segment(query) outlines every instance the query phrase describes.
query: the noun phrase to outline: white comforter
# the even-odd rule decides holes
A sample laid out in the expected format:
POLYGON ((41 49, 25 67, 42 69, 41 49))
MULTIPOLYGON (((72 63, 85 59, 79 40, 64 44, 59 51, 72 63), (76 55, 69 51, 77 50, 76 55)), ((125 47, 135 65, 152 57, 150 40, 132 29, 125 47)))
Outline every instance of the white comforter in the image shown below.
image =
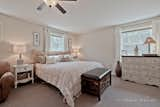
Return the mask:
POLYGON ((45 81, 55 86, 60 90, 67 102, 69 106, 74 107, 74 97, 77 97, 78 95, 81 91, 81 77, 80 77, 82 73, 86 72, 95 68, 102 67, 103 67, 103 65, 99 63, 95 62, 79 61, 75 61, 77 62, 62 62, 55 64, 36 64, 36 75, 45 81))

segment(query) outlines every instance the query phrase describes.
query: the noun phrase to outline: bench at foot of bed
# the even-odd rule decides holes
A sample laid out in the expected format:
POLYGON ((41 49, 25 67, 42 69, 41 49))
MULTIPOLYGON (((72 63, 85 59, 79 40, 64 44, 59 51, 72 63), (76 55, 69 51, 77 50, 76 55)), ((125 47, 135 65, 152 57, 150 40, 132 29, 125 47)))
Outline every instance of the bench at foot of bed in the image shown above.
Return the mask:
POLYGON ((111 85, 111 70, 109 69, 99 68, 95 68, 97 69, 94 69, 85 73, 84 72, 81 76, 81 79, 82 93, 87 93, 97 96, 99 101, 101 100, 101 95, 105 90, 105 89, 111 85))

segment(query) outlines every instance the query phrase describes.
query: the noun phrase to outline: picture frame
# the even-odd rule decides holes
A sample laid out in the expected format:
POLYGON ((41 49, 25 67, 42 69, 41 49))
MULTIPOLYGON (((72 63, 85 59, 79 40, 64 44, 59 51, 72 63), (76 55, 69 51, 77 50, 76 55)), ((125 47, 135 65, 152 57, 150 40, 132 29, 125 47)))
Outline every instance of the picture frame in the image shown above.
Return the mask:
POLYGON ((33 35, 33 46, 35 47, 39 47, 40 45, 40 33, 36 32, 34 32, 33 35))

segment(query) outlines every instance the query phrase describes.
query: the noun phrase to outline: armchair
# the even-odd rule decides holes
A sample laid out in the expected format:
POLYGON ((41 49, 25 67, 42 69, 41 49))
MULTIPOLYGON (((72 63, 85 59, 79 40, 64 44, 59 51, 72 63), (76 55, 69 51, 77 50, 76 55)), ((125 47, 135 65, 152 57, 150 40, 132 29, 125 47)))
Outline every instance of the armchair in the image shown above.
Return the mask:
POLYGON ((4 101, 5 101, 9 94, 11 90, 14 85, 14 76, 10 71, 10 67, 9 63, 5 62, 1 62, 0 60, 0 103, 4 101))

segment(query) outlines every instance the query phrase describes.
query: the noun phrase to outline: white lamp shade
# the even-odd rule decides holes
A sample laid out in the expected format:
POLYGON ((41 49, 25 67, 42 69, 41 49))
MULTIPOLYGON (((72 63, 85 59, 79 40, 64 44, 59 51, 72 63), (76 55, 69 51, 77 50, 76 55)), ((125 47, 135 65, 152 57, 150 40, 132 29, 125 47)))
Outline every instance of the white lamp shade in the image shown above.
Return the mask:
POLYGON ((80 49, 79 48, 76 48, 72 49, 72 53, 75 57, 76 56, 80 55, 80 49))
POLYGON ((78 48, 74 48, 73 51, 73 53, 79 53, 79 49, 78 48))
POLYGON ((26 52, 26 48, 25 45, 14 45, 13 50, 14 53, 17 54, 21 54, 26 52))
POLYGON ((59 0, 43 0, 47 5, 52 7, 56 5, 58 1, 59 0))
POLYGON ((150 44, 151 43, 156 44, 156 41, 151 37, 147 37, 144 43, 145 44, 150 44))

